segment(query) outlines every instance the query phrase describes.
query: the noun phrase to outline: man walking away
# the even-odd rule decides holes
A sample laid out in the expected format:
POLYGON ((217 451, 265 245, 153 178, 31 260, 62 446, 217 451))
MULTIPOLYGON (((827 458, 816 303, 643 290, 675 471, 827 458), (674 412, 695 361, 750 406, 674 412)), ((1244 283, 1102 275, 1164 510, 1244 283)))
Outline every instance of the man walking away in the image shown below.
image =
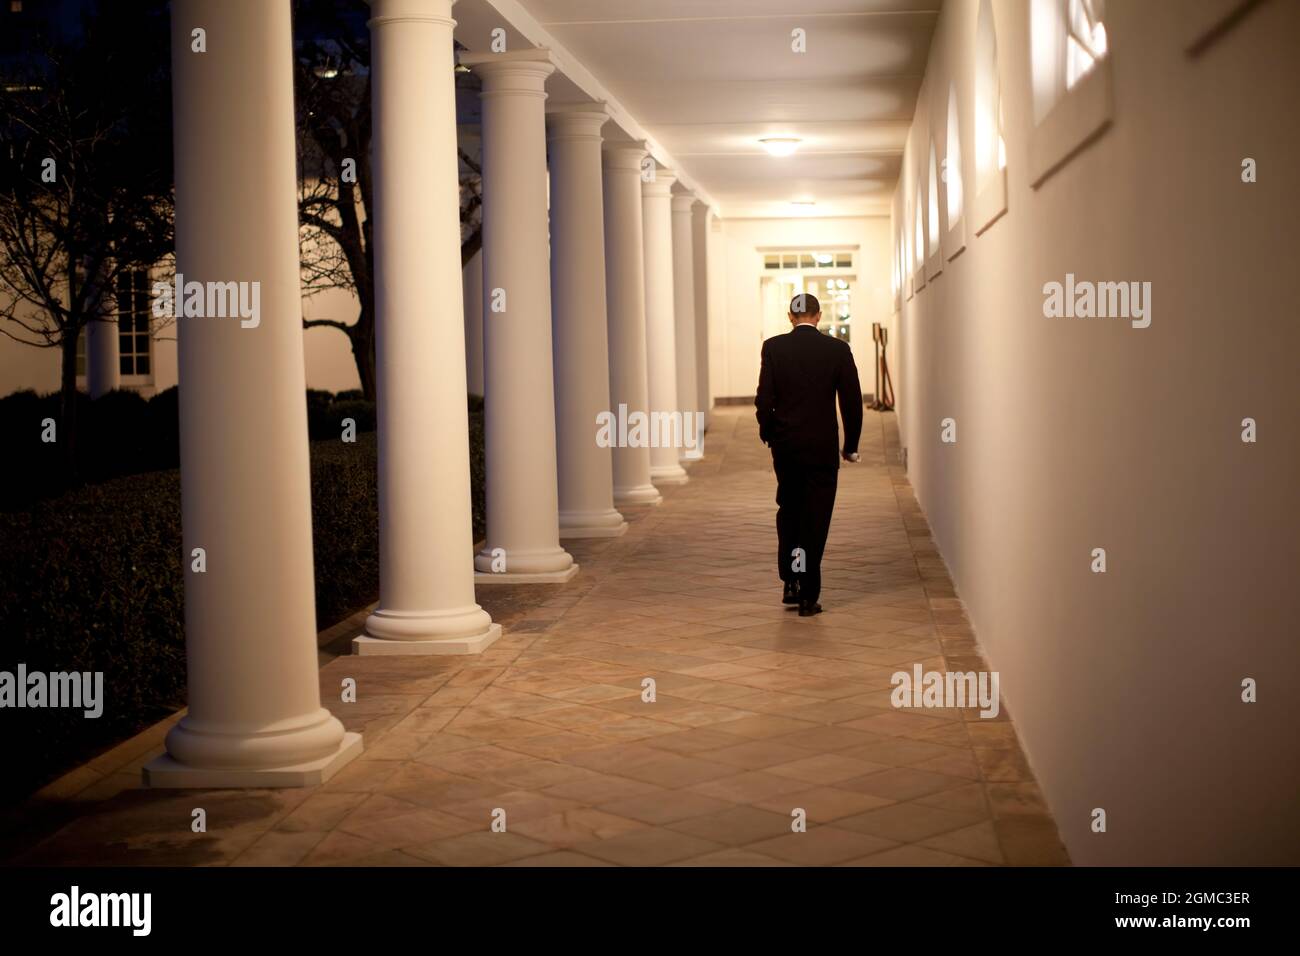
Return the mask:
POLYGON ((840 458, 855 463, 863 418, 863 400, 856 367, 848 343, 819 332, 820 304, 812 294, 798 294, 791 300, 789 316, 793 330, 764 341, 756 405, 761 440, 770 447, 778 484, 777 501, 778 570, 783 584, 783 603, 797 606, 801 618, 820 613, 821 563, 835 499, 840 458), (844 426, 844 438, 841 446, 835 408, 837 397, 844 426))

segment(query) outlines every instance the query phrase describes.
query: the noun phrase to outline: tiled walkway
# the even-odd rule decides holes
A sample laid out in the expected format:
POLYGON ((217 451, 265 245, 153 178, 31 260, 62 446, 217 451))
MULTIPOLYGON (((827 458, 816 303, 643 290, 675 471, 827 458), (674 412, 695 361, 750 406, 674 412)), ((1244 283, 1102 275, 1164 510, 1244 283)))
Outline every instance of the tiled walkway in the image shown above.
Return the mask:
POLYGON ((625 538, 570 543, 584 570, 570 585, 480 588, 480 599, 506 627, 505 636, 482 656, 467 658, 329 657, 321 673, 322 698, 349 728, 365 732, 365 754, 314 791, 184 792, 138 790, 138 766, 158 751, 162 727, 118 753, 119 767, 102 760, 52 787, 41 811, 62 829, 18 854, 14 863, 508 865, 928 865, 1055 864, 1068 862, 1005 711, 986 721, 973 712, 893 709, 890 676, 898 670, 986 669, 897 459, 893 416, 868 413, 860 463, 843 469, 824 569, 823 614, 806 620, 783 608, 774 568, 774 477, 749 408, 716 409, 704 460, 691 466, 691 483, 667 491, 663 506, 633 513, 625 538), (345 677, 357 678, 359 701, 338 703, 345 677), (190 831, 195 807, 207 811, 207 833, 190 831), (645 678, 655 681, 655 702, 641 699, 645 678), (806 833, 793 830, 797 808, 806 812, 806 833), (503 810, 505 833, 491 828, 503 810))

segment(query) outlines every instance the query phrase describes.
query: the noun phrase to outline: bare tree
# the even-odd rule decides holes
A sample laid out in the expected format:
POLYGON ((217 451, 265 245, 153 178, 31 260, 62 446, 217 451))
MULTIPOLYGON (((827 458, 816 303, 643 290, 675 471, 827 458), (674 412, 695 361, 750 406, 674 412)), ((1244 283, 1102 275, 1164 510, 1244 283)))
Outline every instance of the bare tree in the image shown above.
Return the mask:
POLYGON ((61 356, 59 442, 70 480, 76 475, 76 366, 78 338, 89 322, 115 320, 102 306, 123 271, 152 265, 172 250, 172 160, 168 87, 165 81, 166 22, 163 4, 128 0, 131 16, 118 8, 87 24, 80 39, 34 57, 20 79, 11 74, 0 89, 0 333, 27 345, 58 349, 61 356))
MULTIPOLYGON (((375 325, 373 241, 370 212, 373 208, 373 180, 370 160, 372 137, 369 33, 365 26, 365 6, 358 0, 302 0, 297 15, 296 98, 298 121, 300 243, 304 294, 310 296, 332 289, 350 290, 359 302, 355 318, 326 316, 304 320, 305 328, 335 328, 348 337, 364 396, 375 399, 375 325)), ((481 169, 464 150, 458 150, 460 159, 462 267, 481 246, 481 169)))

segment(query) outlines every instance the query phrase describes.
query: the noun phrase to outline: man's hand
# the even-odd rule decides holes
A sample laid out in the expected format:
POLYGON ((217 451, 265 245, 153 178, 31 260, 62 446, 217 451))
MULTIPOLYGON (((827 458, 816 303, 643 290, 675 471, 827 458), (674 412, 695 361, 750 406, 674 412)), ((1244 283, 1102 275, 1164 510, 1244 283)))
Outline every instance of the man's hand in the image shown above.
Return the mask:
POLYGON ((860 455, 856 452, 842 452, 842 457, 845 462, 855 463, 860 460, 860 455))

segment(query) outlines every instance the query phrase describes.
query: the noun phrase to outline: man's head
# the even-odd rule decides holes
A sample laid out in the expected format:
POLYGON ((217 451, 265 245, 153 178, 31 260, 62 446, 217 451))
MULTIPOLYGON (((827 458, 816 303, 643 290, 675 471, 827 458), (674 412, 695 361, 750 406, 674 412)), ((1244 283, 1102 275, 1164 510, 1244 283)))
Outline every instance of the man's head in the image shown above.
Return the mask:
POLYGON ((797 326, 801 324, 808 324, 815 327, 819 321, 821 312, 819 300, 811 293, 802 293, 794 296, 790 304, 789 318, 793 326, 797 326))

